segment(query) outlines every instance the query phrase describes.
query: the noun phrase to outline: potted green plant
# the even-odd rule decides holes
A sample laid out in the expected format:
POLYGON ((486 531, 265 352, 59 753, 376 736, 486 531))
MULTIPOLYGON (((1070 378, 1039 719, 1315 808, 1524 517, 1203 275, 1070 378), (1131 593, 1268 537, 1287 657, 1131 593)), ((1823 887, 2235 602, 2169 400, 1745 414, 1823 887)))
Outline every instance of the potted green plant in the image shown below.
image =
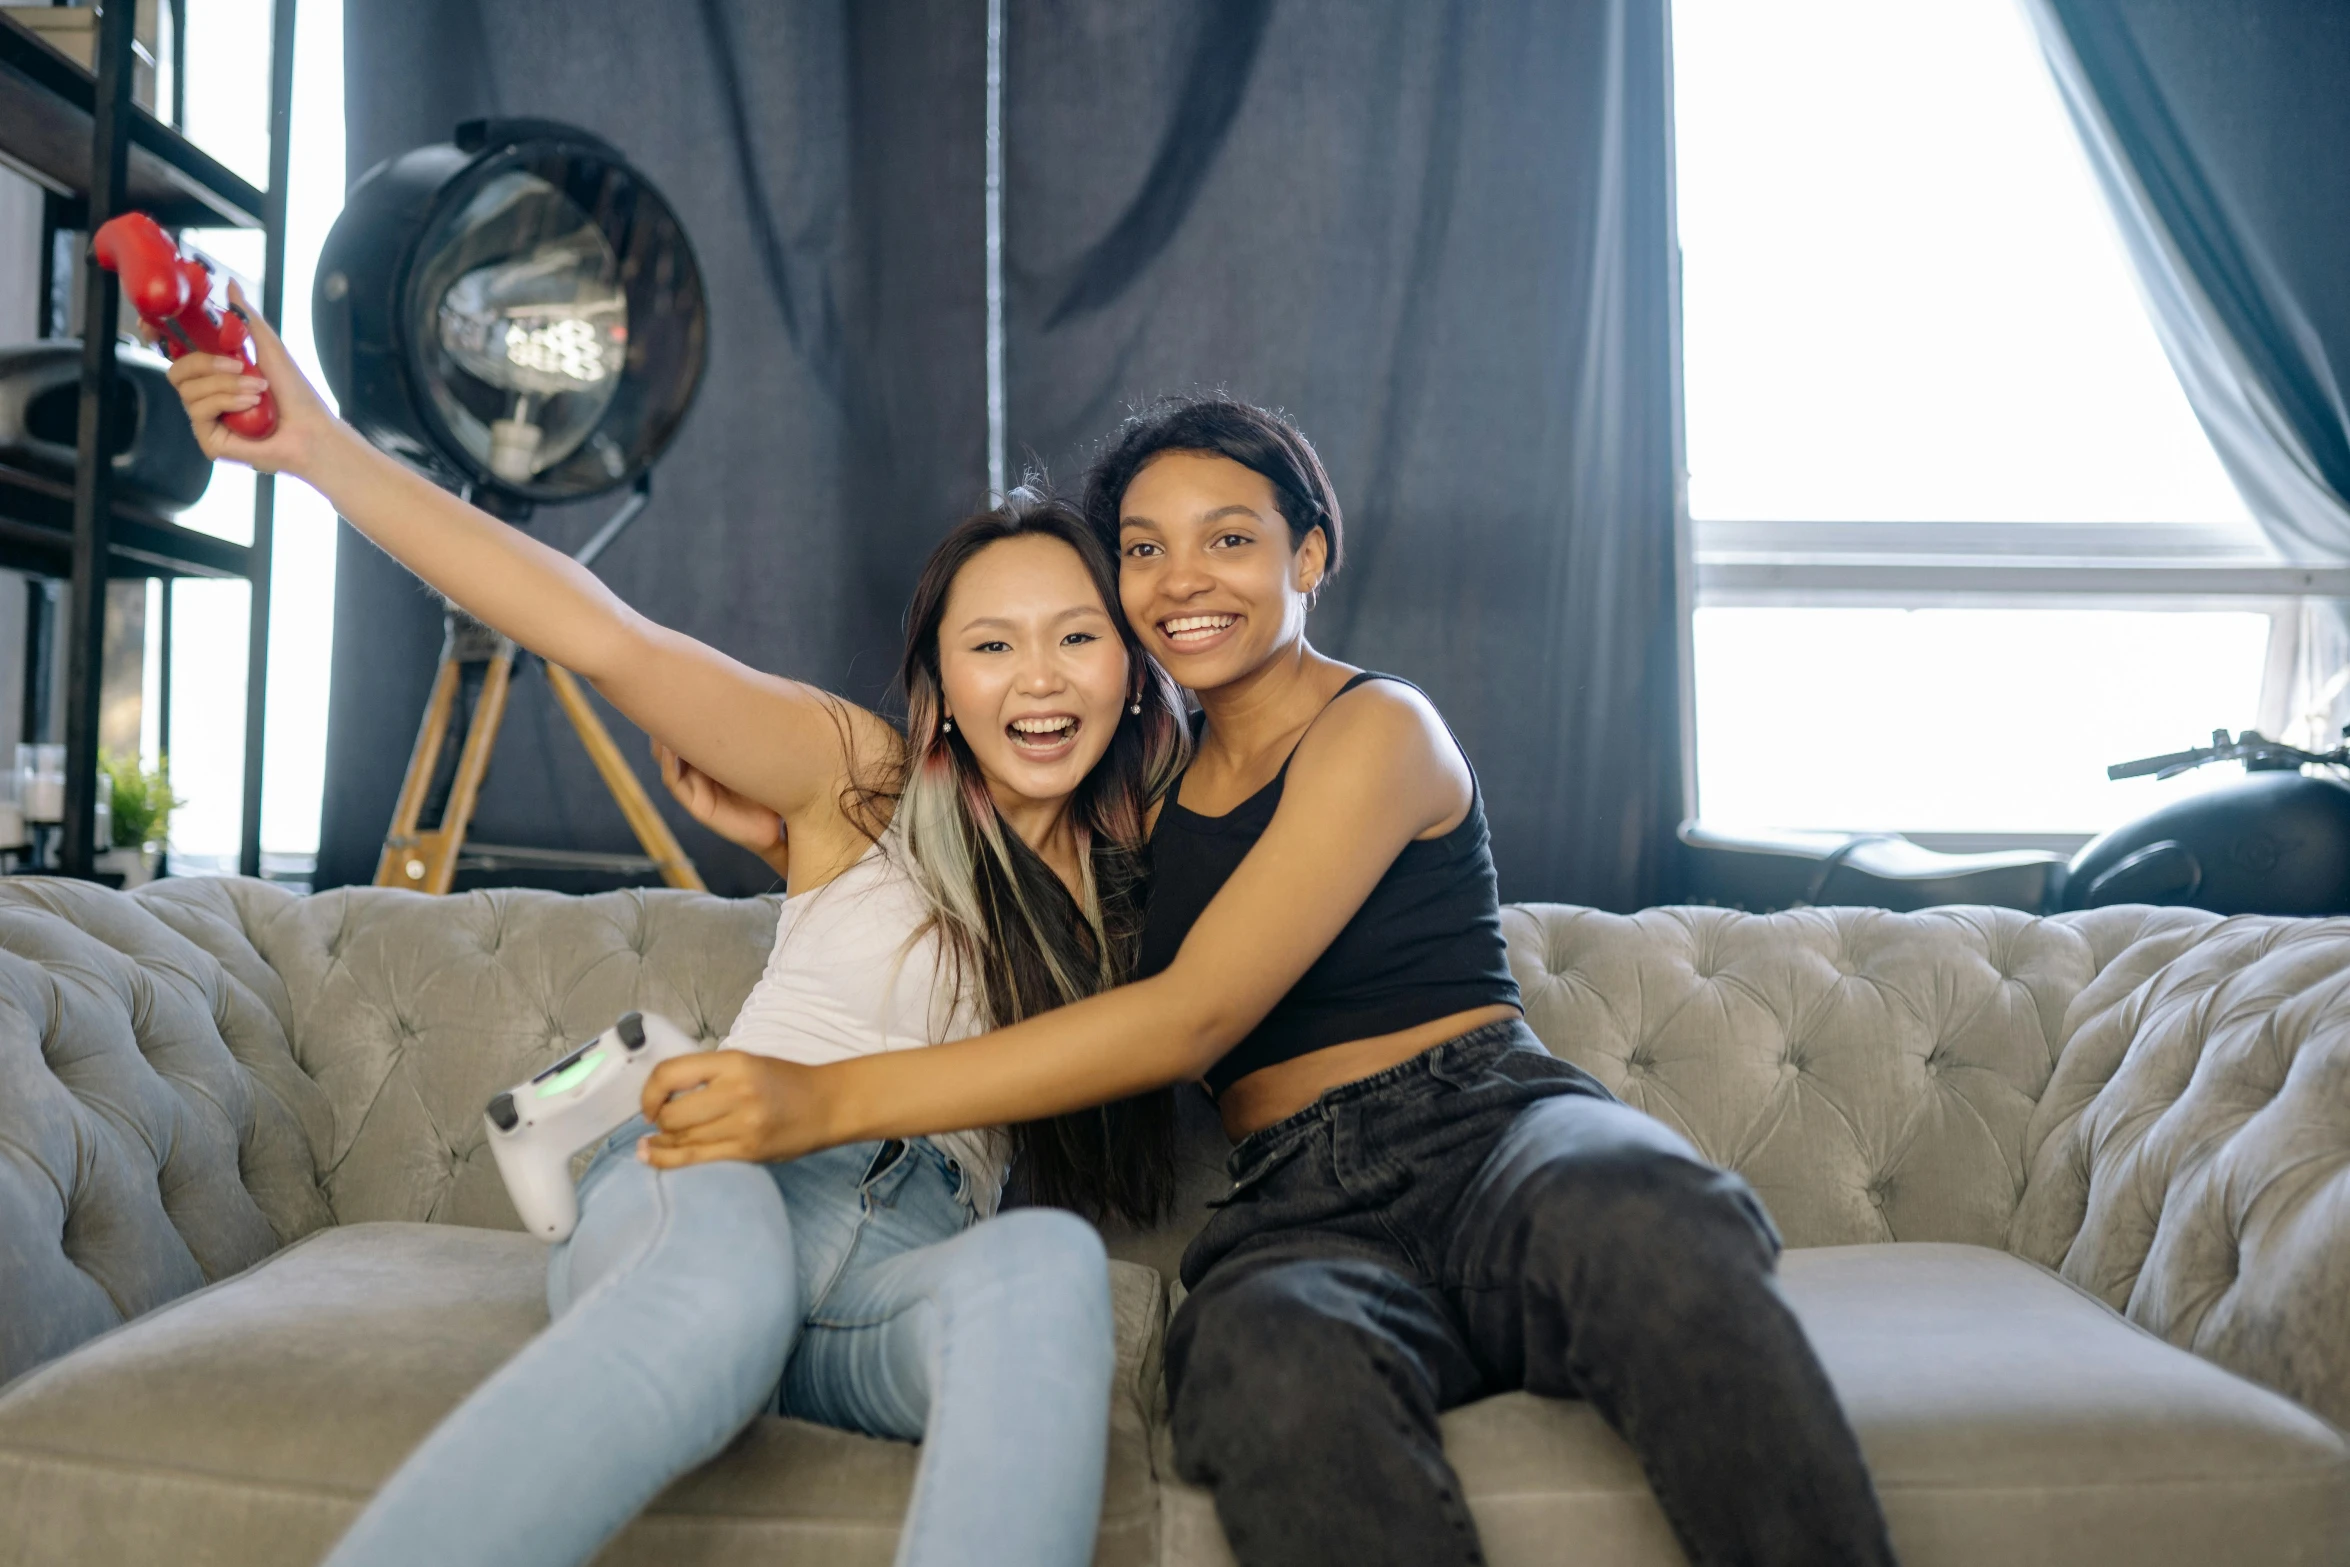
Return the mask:
POLYGON ((112 848, 96 857, 96 869, 121 873, 124 888, 136 887, 152 879, 157 860, 168 838, 171 810, 185 802, 171 793, 167 758, 159 758, 155 769, 144 769, 135 753, 102 756, 101 767, 110 787, 112 848))

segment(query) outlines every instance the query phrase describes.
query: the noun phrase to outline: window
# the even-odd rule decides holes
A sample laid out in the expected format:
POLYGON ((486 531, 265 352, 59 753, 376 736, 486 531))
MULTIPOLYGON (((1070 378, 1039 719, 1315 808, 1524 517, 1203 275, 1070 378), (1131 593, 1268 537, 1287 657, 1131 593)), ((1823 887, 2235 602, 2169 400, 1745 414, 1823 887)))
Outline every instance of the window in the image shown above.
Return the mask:
POLYGON ((2221 469, 2166 363, 2027 21, 2011 0, 1889 6, 1878 0, 1675 0, 1674 33, 1689 503, 1696 555, 1695 680, 1698 808, 1710 825, 1910 830, 1931 841, 2072 843, 2224 774, 2109 784, 2104 764, 2188 746, 2216 727, 2251 728, 2281 699, 2271 649, 2302 594, 2350 591, 2337 573, 2285 566, 2267 549, 2221 469))
MULTIPOLYGON (((262 836, 265 874, 304 876, 314 864, 318 843, 334 589, 335 517, 324 499, 299 481, 281 481, 276 490, 262 836)), ((235 870, 241 837, 248 585, 189 578, 174 585, 172 767, 173 789, 187 801, 172 823, 172 867, 177 874, 235 870)), ((287 345, 324 392, 311 339, 310 299, 317 255, 342 203, 345 176, 341 7, 326 0, 304 0, 297 8, 284 324, 287 345)), ((264 79, 272 12, 268 0, 188 0, 187 130, 191 139, 257 185, 268 181, 267 92, 256 90, 256 69, 264 79)), ((180 519, 185 525, 244 542, 252 536, 254 489, 249 469, 218 464, 204 498, 180 519)), ((188 240, 255 286, 263 270, 261 236, 254 231, 191 231, 188 240)), ((150 583, 147 730, 142 749, 154 753, 160 655, 160 585, 150 583)))

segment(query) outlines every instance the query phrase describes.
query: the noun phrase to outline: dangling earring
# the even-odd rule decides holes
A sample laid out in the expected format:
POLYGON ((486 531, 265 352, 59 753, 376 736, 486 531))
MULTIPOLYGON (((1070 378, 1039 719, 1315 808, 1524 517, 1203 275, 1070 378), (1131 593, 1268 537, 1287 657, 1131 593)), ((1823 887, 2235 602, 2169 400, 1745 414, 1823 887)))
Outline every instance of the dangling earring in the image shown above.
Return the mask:
POLYGON ((1130 706, 1129 711, 1131 714, 1139 716, 1142 711, 1142 704, 1138 695, 1130 706))
POLYGON ((950 717, 943 720, 942 727, 943 731, 947 733, 952 733, 954 728, 953 720, 950 717))

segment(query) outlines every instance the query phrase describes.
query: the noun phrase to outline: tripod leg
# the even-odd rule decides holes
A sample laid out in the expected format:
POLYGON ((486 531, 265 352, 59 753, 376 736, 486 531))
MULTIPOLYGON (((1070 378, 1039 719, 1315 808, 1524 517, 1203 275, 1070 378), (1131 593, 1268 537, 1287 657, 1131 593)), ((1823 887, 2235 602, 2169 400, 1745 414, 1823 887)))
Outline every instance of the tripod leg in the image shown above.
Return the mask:
POLYGON ((668 886, 693 890, 707 890, 697 871, 624 758, 573 674, 550 662, 541 662, 551 686, 613 798, 620 807, 648 857, 654 860, 668 886))
POLYGON ((511 682, 515 653, 511 643, 504 643, 489 663, 440 825, 429 837, 425 891, 443 895, 451 889, 457 862, 498 735, 511 682))
POLYGON ((412 877, 406 868, 412 863, 420 864, 417 824, 438 763, 459 684, 460 668, 454 660, 444 656, 438 667, 373 881, 379 887, 421 887, 421 874, 412 877))
POLYGON ((395 835, 388 839, 376 882, 437 894, 447 894, 495 744, 511 682, 514 654, 511 643, 502 643, 487 664, 438 826, 419 832, 414 820, 437 762, 441 738, 462 669, 456 660, 444 660, 427 717, 433 743, 427 755, 422 734, 395 820, 395 835))

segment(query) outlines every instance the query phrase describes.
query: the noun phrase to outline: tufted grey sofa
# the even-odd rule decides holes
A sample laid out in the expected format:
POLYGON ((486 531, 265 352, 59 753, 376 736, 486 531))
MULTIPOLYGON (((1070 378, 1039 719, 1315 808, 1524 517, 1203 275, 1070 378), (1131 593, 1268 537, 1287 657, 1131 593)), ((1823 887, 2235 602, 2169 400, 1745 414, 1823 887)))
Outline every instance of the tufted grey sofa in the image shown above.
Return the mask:
MULTIPOLYGON (((1861 1432, 1907 1563, 2350 1563, 2350 1177, 2350 925, 2125 908, 2043 920, 1998 910, 1598 913, 1528 906, 1505 916, 1532 1023, 1548 1044, 1749 1177, 1791 1242, 1782 1276, 1861 1432)), ((635 1005, 718 1039, 763 964, 774 906, 684 894, 424 896, 357 889, 304 898, 252 881, 170 881, 125 895, 60 881, 0 881, 0 1378, 0 1564, 313 1562, 410 1446, 544 1320, 542 1250, 514 1226, 478 1128, 485 1096, 635 1005)), ((886 1563, 914 1461, 907 1446, 770 1418, 672 1490, 602 1558, 608 1563, 886 1563)), ((1446 1434, 1495 1563, 1653 1564, 1680 1560, 1633 1460, 1583 1405, 1505 1393, 1448 1415, 1446 1434)), ((1212 1117, 1191 1104, 1189 1216, 1160 1233, 1113 1235, 1121 1359, 1100 1562, 1229 1563, 1208 1498, 1173 1477, 1156 1362, 1168 1270, 1217 1175, 1212 1117)))

